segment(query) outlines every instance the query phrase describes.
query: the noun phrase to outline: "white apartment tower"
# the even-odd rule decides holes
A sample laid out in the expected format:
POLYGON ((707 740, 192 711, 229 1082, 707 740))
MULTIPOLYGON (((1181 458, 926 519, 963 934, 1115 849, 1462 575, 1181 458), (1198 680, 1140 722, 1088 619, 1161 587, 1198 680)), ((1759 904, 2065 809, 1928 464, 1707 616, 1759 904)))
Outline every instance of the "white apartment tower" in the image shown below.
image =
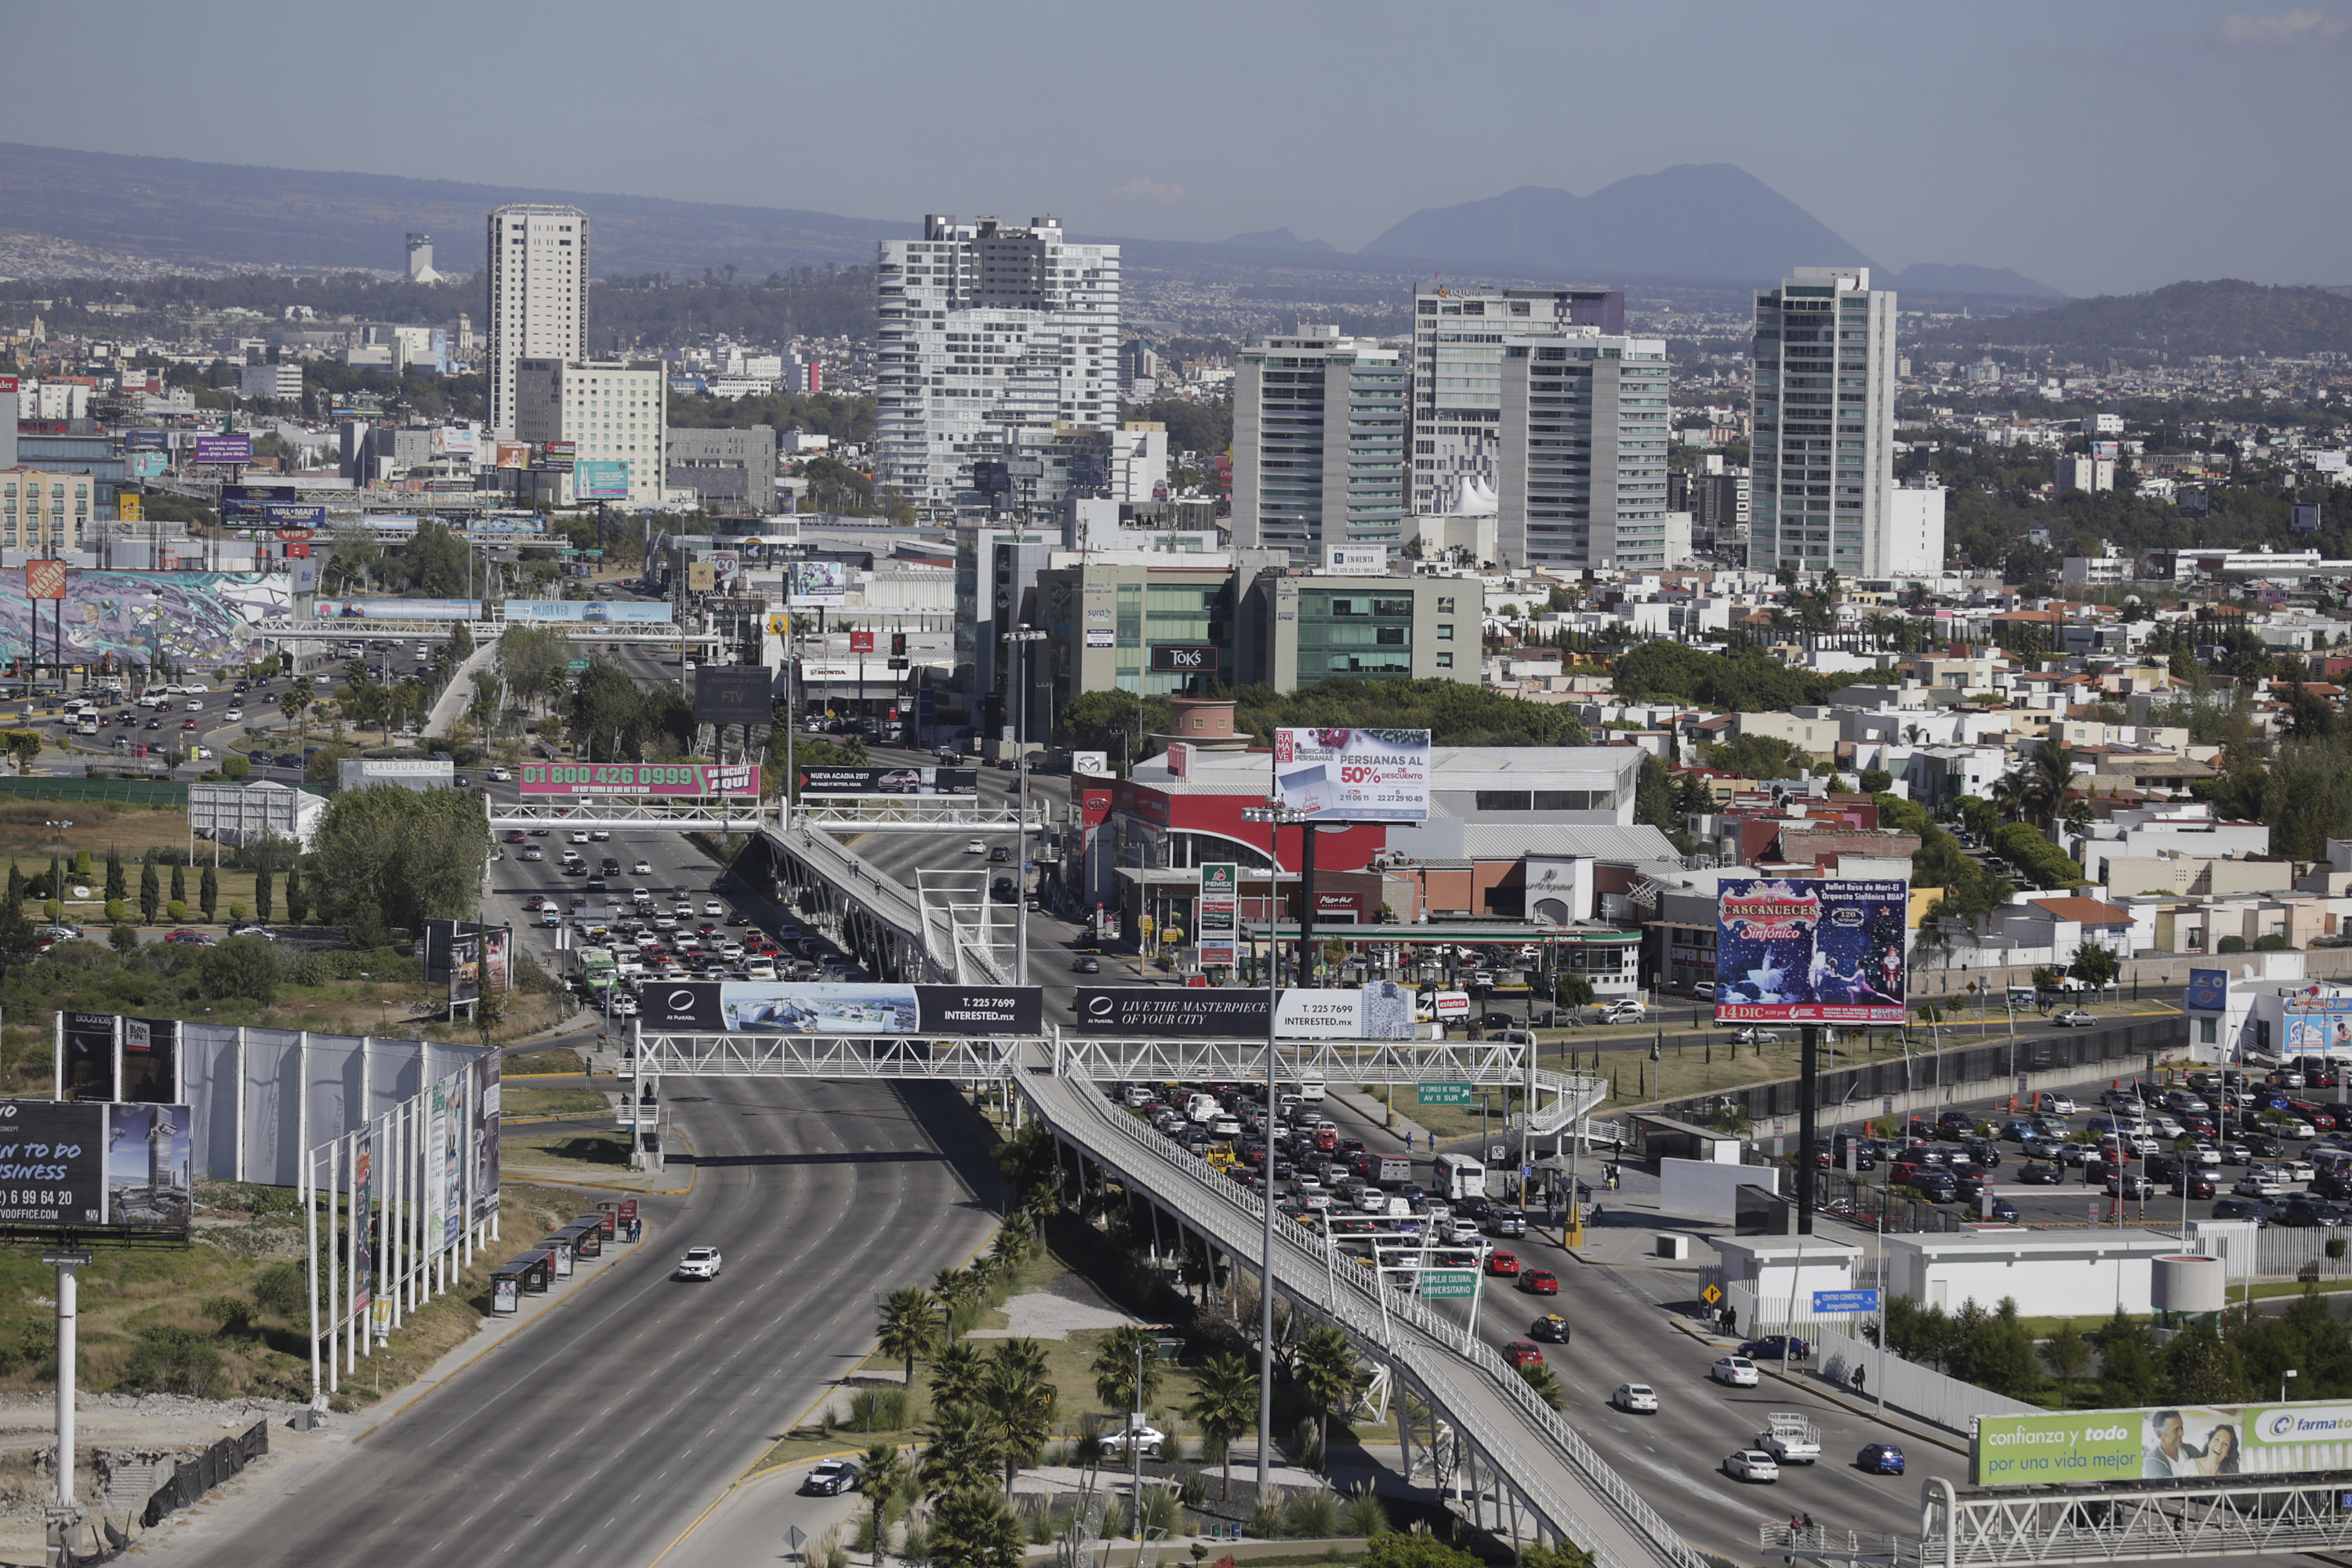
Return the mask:
POLYGON ((486 366, 492 430, 510 437, 515 434, 517 363, 526 357, 567 362, 587 359, 588 216, 572 206, 518 204, 497 207, 488 216, 487 279, 488 300, 486 366))
POLYGON ((1625 331, 1623 291, 1602 289, 1501 289, 1424 283, 1417 289, 1414 310, 1411 510, 1420 516, 1487 510, 1483 495, 1495 488, 1500 405, 1502 343, 1508 334, 1553 333, 1586 329, 1620 335, 1625 331))
POLYGON ((1304 326, 1297 336, 1269 338, 1241 352, 1234 382, 1232 535, 1236 547, 1286 549, 1300 563, 1320 559, 1324 545, 1381 544, 1392 553, 1401 546, 1406 497, 1409 368, 1402 353, 1375 340, 1341 337, 1334 325, 1304 326))
POLYGON ((430 234, 411 232, 406 235, 406 273, 408 280, 414 283, 429 284, 444 281, 444 276, 433 267, 433 242, 430 234))
POLYGON ((917 506, 940 508, 985 504, 971 472, 974 460, 994 458, 1012 446, 1004 432, 1019 426, 1049 430, 1058 423, 1110 432, 1118 425, 1119 247, 1067 243, 1056 217, 1035 217, 1024 228, 986 217, 963 225, 950 216, 929 215, 920 239, 882 241, 877 254, 877 483, 899 489, 917 506))
POLYGON ((1499 362, 1499 422, 1496 468, 1497 548, 1514 567, 1655 571, 1679 564, 1668 542, 1667 481, 1670 411, 1665 340, 1585 331, 1505 338, 1499 362))
POLYGON ((1893 290, 1871 289, 1868 268, 1800 268, 1777 289, 1757 294, 1753 353, 1753 497, 1748 565, 1756 571, 1838 572, 1845 579, 1881 579, 1937 571, 1942 554, 1940 506, 1930 519, 1924 492, 1905 507, 1893 475, 1896 381, 1896 296, 1893 290))

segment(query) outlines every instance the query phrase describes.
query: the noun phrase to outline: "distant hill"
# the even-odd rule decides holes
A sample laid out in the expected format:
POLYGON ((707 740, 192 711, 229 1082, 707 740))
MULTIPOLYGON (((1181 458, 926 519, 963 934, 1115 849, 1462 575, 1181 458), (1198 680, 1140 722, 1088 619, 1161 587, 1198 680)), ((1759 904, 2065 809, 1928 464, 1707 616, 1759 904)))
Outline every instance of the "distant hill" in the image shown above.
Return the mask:
POLYGON ((1885 284, 1901 293, 1924 298, 1976 298, 2021 300, 2040 299, 2055 302, 2067 299, 2067 295, 2007 268, 1993 268, 1967 264, 1916 263, 1894 275, 1885 284))
POLYGON ((523 201, 576 205, 593 217, 591 264, 597 276, 667 270, 690 276, 729 264, 753 277, 803 265, 871 263, 877 239, 911 236, 916 225, 846 217, 814 212, 366 174, 277 169, 0 143, 0 228, 56 237, 78 246, 201 268, 401 268, 407 231, 431 232, 439 270, 467 273, 482 266, 487 212, 502 202, 523 201))
POLYGON ((1990 320, 1956 323, 1939 335, 1956 342, 2042 345, 2080 353, 2155 350, 2175 356, 2294 356, 2324 352, 2352 353, 2352 299, 2326 288, 2260 285, 2238 279, 2179 282, 2144 294, 2093 297, 1990 320))
POLYGON ((1237 234, 1220 243, 1223 248, 1255 251, 1300 251, 1333 255, 1339 254, 1336 247, 1327 240, 1302 240, 1286 226, 1265 231, 1237 234))
POLYGON ((1797 265, 1868 265, 1859 249, 1756 177, 1730 163, 1681 165, 1615 182, 1583 198, 1563 190, 1526 185, 1478 202, 1418 212, 1369 242, 1360 256, 1579 275, 1599 280, 1635 276, 1775 281, 1797 265))

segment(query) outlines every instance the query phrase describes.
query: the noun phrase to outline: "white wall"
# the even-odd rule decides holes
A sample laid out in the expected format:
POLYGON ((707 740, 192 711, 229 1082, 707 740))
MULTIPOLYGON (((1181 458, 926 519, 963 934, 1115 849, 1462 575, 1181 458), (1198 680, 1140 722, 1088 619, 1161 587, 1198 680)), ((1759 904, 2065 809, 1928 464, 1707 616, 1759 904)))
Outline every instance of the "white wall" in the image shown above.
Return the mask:
MULTIPOLYGON (((2178 1242, 2132 1232, 2128 1241, 2110 1231, 2105 1243, 2089 1237, 2074 1247, 2030 1244, 2014 1251, 1941 1250, 1933 1237, 1901 1242, 1889 1238, 1887 1258, 1889 1288, 1923 1304, 1955 1311, 1969 1300, 1990 1310, 2004 1298, 2014 1299, 2021 1315, 2101 1319, 2120 1309, 2136 1314, 2150 1311, 2150 1260, 2156 1254, 2179 1250, 2178 1242)), ((2045 1243, 2057 1239, 2045 1233, 2032 1240, 2045 1243)))
POLYGON ((1776 1194, 1780 1191, 1780 1173, 1776 1168, 1741 1164, 1722 1164, 1671 1158, 1661 1160, 1661 1214, 1684 1218, 1735 1219, 1737 1190, 1743 1185, 1759 1186, 1776 1194))

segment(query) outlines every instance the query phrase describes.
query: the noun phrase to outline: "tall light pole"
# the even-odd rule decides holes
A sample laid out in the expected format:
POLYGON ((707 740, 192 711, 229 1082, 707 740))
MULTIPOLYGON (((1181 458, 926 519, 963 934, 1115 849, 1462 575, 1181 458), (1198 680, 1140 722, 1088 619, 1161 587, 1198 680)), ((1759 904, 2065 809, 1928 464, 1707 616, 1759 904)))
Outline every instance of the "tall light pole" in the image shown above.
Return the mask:
POLYGON ((1261 1274, 1261 1328, 1257 1480, 1260 1497, 1271 1484, 1272 1345, 1274 1335, 1275 1171, 1274 1131, 1277 1108, 1277 1038, 1280 989, 1278 947, 1278 837, 1281 826, 1312 823, 1310 814, 1279 807, 1278 794, 1270 778, 1269 806, 1242 810, 1244 821, 1266 823, 1269 828, 1266 965, 1268 1018, 1265 1061, 1265 1112, 1261 1274))
POLYGON ((1028 777, 1025 727, 1027 702, 1029 655, 1025 645, 1045 640, 1047 633, 1025 625, 1005 635, 1005 640, 1015 645, 1013 665, 1015 682, 1015 764, 1017 772, 1018 823, 1016 836, 1015 905, 1016 942, 1015 984, 1028 984, 1028 936, 1026 881, 1029 848, 1027 825, 1028 777))

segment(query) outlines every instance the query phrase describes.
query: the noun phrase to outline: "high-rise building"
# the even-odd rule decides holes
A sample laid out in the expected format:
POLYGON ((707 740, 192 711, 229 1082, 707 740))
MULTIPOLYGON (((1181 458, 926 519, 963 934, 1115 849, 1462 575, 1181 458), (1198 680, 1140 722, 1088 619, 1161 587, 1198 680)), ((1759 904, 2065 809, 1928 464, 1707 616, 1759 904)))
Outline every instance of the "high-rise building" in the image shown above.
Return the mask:
POLYGON ((492 431, 511 437, 516 434, 516 365, 525 357, 570 362, 586 360, 589 221, 586 213, 572 206, 518 204, 497 207, 488 216, 487 280, 488 298, 486 367, 492 431))
POLYGON ((1119 247, 1066 243, 1057 218, 1035 216, 1026 227, 1007 226, 990 217, 961 225, 951 216, 928 215, 921 239, 882 241, 877 255, 877 483, 900 490, 918 507, 982 509, 988 500, 974 486, 973 464, 1007 461, 1007 429, 1076 425, 1109 432, 1118 422, 1119 247))
POLYGON ((433 242, 429 234, 411 232, 406 235, 406 273, 408 280, 414 283, 430 284, 443 281, 445 277, 433 267, 433 242))
POLYGON ((1665 341, 1588 331, 1506 337, 1500 352, 1496 453, 1497 546, 1510 566, 1654 571, 1678 564, 1668 547, 1667 477, 1670 415, 1665 341))
POLYGON ((1893 437, 1895 409, 1896 295, 1871 288, 1868 268, 1800 268, 1778 288, 1756 297, 1753 384, 1753 500, 1748 563, 1756 571, 1838 572, 1849 581, 1934 571, 1941 564, 1940 519, 1928 540, 1922 517, 1895 526, 1893 437))
POLYGON ((554 475, 548 499, 560 505, 578 500, 610 500, 638 509, 661 503, 667 469, 666 412, 667 375, 660 361, 564 361, 532 357, 516 361, 514 439, 533 443, 570 443, 573 468, 554 475))
POLYGON ((1314 559, 1329 544, 1401 545, 1405 505, 1409 374, 1402 352, 1374 340, 1340 337, 1336 326, 1312 325, 1295 336, 1269 338, 1240 353, 1234 384, 1232 531, 1236 546, 1286 550, 1299 562, 1314 559))
POLYGON ((1465 490, 1477 495, 1495 488, 1497 432, 1501 416, 1501 346, 1506 334, 1552 333, 1582 327, 1615 335, 1625 331, 1623 291, 1601 289, 1548 289, 1471 288, 1427 283, 1417 289, 1414 318, 1411 510, 1423 516, 1463 511, 1465 490))

